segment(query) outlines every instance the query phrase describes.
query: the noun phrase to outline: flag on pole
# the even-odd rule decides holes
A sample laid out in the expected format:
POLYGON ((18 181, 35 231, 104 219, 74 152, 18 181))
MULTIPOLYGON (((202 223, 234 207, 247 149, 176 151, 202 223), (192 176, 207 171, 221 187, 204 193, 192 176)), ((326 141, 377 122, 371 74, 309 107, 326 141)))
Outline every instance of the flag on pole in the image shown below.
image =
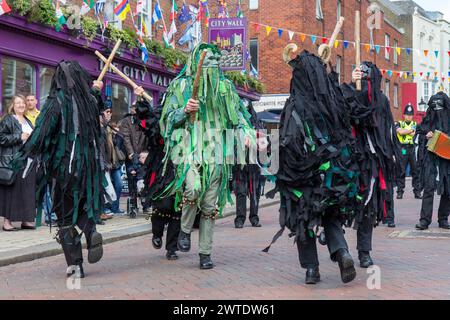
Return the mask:
POLYGON ((180 14, 179 13, 178 19, 181 24, 183 24, 190 20, 190 16, 189 11, 185 3, 183 3, 180 14))
POLYGON ((143 0, 138 0, 137 3, 136 7, 136 11, 135 15, 138 15, 143 12, 143 0))
POLYGON ((127 15, 128 12, 131 11, 130 5, 128 0, 122 0, 114 10, 114 14, 119 17, 120 20, 123 21, 126 19, 127 15))
POLYGON ((157 22, 162 19, 162 14, 159 6, 159 2, 157 2, 154 9, 152 16, 152 25, 156 23, 157 22))
POLYGON ((141 36, 138 36, 138 40, 140 44, 141 54, 141 58, 145 64, 147 63, 149 56, 148 50, 141 36))
POLYGON ((102 12, 103 12, 106 2, 106 0, 98 0, 97 3, 96 2, 94 9, 96 17, 97 16, 102 12))
POLYGON ((56 12, 57 22, 55 26, 55 30, 59 32, 64 24, 66 24, 66 20, 60 7, 60 2, 61 1, 57 0, 55 12, 56 12))
POLYGON ((6 4, 6 0, 1 1, 1 0, 0 1, 0 16, 4 14, 9 13, 11 10, 7 3, 6 4))
POLYGON ((169 29, 168 38, 169 42, 172 47, 175 48, 175 43, 174 38, 175 34, 177 31, 175 19, 176 18, 177 10, 178 9, 176 4, 175 0, 172 0, 172 5, 170 18, 171 22, 170 31, 169 29))
POLYGON ((80 15, 84 16, 86 14, 95 6, 95 4, 94 0, 83 0, 83 3, 80 11, 80 15))

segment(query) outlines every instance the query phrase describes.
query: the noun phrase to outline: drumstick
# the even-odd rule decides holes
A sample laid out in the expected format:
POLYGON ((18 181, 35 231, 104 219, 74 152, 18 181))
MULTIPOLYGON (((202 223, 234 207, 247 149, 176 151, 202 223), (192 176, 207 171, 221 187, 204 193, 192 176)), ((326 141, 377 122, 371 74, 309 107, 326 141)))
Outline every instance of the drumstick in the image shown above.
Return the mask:
MULTIPOLYGON (((357 68, 360 68, 361 62, 361 58, 360 53, 361 55, 360 46, 360 11, 356 11, 355 14, 355 43, 356 55, 356 59, 355 63, 357 68)), ((357 91, 361 91, 361 80, 359 79, 357 80, 356 81, 356 89, 357 91)))
MULTIPOLYGON (((198 66, 197 67, 196 76, 194 80, 193 88, 192 99, 197 100, 198 96, 199 82, 202 69, 202 66, 207 52, 206 48, 201 54, 198 66)), ((190 115, 190 122, 193 123, 195 122, 196 114, 196 112, 191 112, 190 115)))
MULTIPOLYGON (((127 76, 123 73, 116 67, 112 64, 110 66, 115 73, 116 73, 126 81, 134 89, 138 87, 140 87, 134 82, 127 76)), ((144 91, 143 96, 147 101, 151 102, 153 99, 149 94, 144 91)), ((101 52, 95 51, 95 53, 100 59, 106 63, 107 59, 100 53, 101 52)))
POLYGON ((115 55, 121 44, 122 40, 120 39, 119 39, 113 49, 99 76, 97 79, 97 81, 102 81, 103 78, 108 70, 113 59, 115 55))

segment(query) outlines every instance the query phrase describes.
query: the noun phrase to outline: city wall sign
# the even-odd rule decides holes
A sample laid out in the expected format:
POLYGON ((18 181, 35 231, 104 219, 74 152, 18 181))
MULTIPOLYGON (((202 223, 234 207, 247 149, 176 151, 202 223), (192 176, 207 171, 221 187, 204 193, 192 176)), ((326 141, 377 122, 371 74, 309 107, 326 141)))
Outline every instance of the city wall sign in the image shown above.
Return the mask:
MULTIPOLYGON (((127 65, 122 65, 113 61, 113 65, 120 70, 131 79, 136 81, 145 82, 149 81, 151 83, 159 86, 166 87, 169 85, 172 79, 159 73, 149 72, 143 69, 134 67, 127 65)), ((104 65, 104 61, 98 60, 99 64, 98 65, 98 71, 102 70, 104 65)), ((107 71, 110 73, 115 73, 111 68, 107 71)))

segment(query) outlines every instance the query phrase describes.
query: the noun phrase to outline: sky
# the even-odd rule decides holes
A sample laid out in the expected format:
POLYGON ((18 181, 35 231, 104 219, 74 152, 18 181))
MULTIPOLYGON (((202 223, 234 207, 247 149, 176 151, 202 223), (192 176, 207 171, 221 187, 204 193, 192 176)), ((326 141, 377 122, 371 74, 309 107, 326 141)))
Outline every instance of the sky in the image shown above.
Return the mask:
POLYGON ((448 21, 450 21, 450 1, 448 0, 414 0, 414 1, 426 10, 429 11, 439 11, 443 13, 444 14, 444 18, 448 21))

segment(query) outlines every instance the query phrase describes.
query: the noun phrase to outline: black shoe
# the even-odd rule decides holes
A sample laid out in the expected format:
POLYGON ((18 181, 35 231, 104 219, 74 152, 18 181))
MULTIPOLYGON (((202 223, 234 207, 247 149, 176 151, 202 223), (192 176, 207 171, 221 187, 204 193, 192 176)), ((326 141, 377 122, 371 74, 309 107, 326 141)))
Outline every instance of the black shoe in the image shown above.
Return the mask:
POLYGON ((95 224, 100 225, 105 225, 105 222, 103 220, 99 220, 95 222, 97 223, 95 224))
POLYGON ((182 252, 186 252, 190 251, 191 246, 190 235, 190 234, 180 231, 179 237, 178 238, 177 245, 178 249, 182 252))
POLYGON ((390 228, 395 228, 396 227, 395 223, 391 222, 389 222, 387 226, 390 228))
POLYGON ((153 237, 152 240, 152 244, 155 249, 161 249, 163 242, 162 244, 162 239, 158 237, 153 237))
MULTIPOLYGON (((85 276, 82 264, 80 264, 77 266, 75 267, 79 267, 79 274, 80 278, 85 278, 85 276)), ((72 272, 66 273, 66 274, 68 278, 75 274, 76 272, 76 270, 72 270, 72 272)))
POLYGON ((373 261, 371 257, 370 258, 370 253, 367 251, 359 251, 358 254, 359 259, 361 268, 367 268, 372 265, 373 265, 373 261))
POLYGON ((166 254, 166 258, 169 260, 177 260, 178 258, 178 256, 175 251, 167 251, 166 254))
POLYGON ((102 240, 102 236, 99 232, 95 231, 91 234, 90 246, 88 249, 88 262, 92 264, 97 262, 102 258, 103 254, 102 240))
POLYGON ((422 196, 420 192, 418 192, 414 193, 415 200, 416 199, 422 199, 422 196))
POLYGON ((397 192, 397 199, 403 199, 403 192, 397 192))
POLYGON ((446 229, 450 229, 450 226, 448 222, 447 221, 443 221, 445 222, 439 223, 439 228, 446 229))
POLYGON ((343 249, 341 249, 337 252, 336 257, 336 261, 338 262, 343 283, 347 283, 353 281, 356 276, 356 271, 354 266, 354 262, 351 256, 348 251, 349 250, 343 249))
POLYGON ((420 230, 424 230, 428 229, 428 226, 423 224, 420 222, 420 223, 415 225, 416 229, 420 230))
POLYGON ((320 277, 319 268, 317 267, 313 268, 307 268, 305 282, 307 284, 315 284, 319 282, 320 282, 320 277))
POLYGON ((252 227, 261 227, 262 226, 259 221, 257 222, 253 222, 251 223, 252 227))
POLYGON ((242 222, 236 222, 235 224, 235 228, 239 228, 237 229, 242 228, 244 227, 244 223, 242 222))
POLYGON ((199 254, 200 258, 200 269, 211 269, 215 266, 214 265, 211 259, 210 255, 202 254, 201 253, 199 254))

